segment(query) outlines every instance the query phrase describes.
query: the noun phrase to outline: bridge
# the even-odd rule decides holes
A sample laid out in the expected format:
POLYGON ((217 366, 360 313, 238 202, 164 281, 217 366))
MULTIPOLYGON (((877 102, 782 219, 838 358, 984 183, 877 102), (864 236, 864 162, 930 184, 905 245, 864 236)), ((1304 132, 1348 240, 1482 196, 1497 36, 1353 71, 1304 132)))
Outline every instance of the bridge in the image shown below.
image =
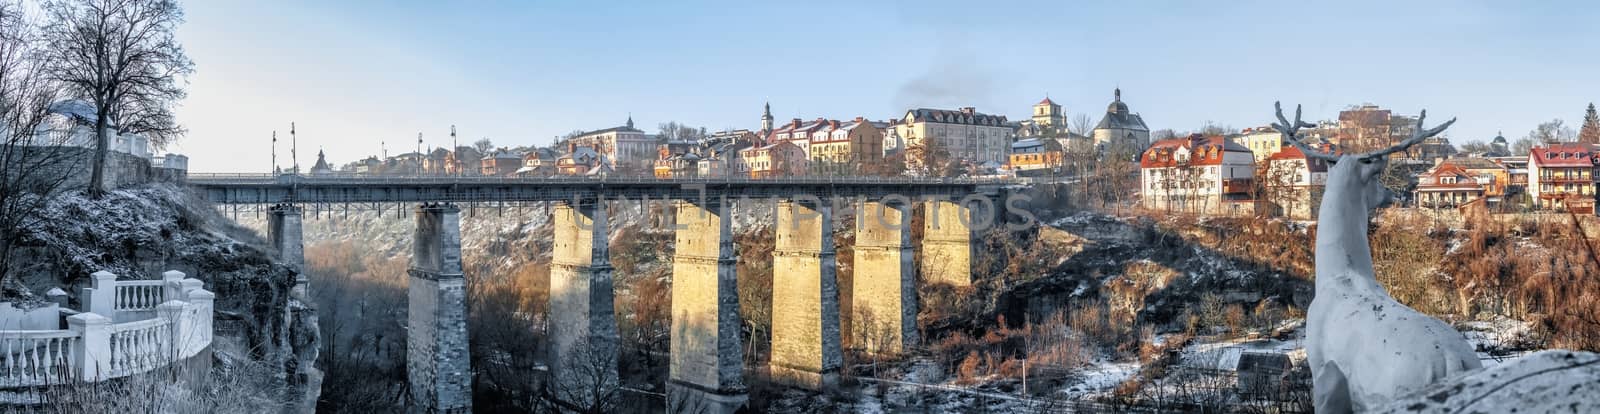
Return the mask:
MULTIPOLYGON (((613 269, 609 262, 608 203, 621 199, 670 201, 675 231, 668 403, 674 411, 733 412, 746 402, 731 214, 737 197, 776 199, 771 374, 776 381, 819 390, 837 383, 843 361, 841 335, 849 334, 869 352, 894 355, 918 344, 916 273, 920 264, 924 280, 970 285, 974 212, 996 213, 1005 180, 838 177, 669 179, 600 177, 526 178, 427 176, 280 175, 190 174, 187 183, 205 199, 215 204, 266 206, 269 237, 281 261, 300 271, 304 265, 302 234, 303 207, 417 205, 414 247, 409 274, 408 380, 413 410, 427 412, 470 412, 471 391, 460 233, 460 204, 510 203, 554 203, 548 337, 551 393, 573 405, 592 406, 595 398, 616 398, 591 391, 616 388, 619 339, 613 307, 613 269), (840 199, 853 201, 855 238, 850 333, 841 329, 832 217, 840 199), (921 253, 913 252, 911 225, 917 203, 922 203, 923 232, 921 253)), ((303 295, 307 281, 300 275, 295 290, 303 295)))

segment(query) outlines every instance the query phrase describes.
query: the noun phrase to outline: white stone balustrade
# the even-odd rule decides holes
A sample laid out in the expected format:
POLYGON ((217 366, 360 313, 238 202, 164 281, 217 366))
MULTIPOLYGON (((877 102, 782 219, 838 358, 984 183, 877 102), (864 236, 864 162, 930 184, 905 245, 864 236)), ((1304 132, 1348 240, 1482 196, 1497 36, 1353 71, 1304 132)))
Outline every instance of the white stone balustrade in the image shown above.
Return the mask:
POLYGON ((105 272, 92 274, 91 287, 82 289, 80 299, 85 311, 68 317, 66 330, 2 330, 0 334, 0 389, 64 383, 75 380, 98 381, 149 372, 194 357, 209 348, 213 334, 214 294, 202 288, 202 281, 187 278, 182 272, 169 271, 159 280, 139 280, 117 281, 115 275, 105 272))

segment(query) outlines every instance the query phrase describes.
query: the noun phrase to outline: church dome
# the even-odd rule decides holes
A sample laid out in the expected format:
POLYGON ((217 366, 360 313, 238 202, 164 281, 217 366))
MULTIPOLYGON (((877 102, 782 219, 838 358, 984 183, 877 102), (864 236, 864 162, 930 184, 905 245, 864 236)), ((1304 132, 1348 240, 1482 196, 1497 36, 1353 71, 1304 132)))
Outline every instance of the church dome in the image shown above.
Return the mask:
POLYGON ((1508 143, 1507 139, 1502 135, 1496 134, 1498 135, 1491 140, 1491 144, 1498 144, 1503 145, 1508 143))
POLYGON ((1116 88, 1114 91, 1114 101, 1108 105, 1107 112, 1109 114, 1127 114, 1129 110, 1128 106, 1120 100, 1120 88, 1116 88))
POLYGON ((1110 113, 1127 113, 1129 110, 1128 106, 1124 103, 1120 101, 1115 101, 1108 105, 1107 112, 1110 113))

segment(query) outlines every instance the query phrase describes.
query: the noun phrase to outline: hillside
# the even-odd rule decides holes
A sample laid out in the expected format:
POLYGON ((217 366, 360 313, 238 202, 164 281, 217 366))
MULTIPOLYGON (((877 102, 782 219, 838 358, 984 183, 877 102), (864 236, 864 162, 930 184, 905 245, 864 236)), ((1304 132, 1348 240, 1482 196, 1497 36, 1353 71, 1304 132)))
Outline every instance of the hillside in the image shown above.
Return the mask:
POLYGON ((300 390, 284 391, 283 379, 296 373, 295 355, 318 348, 314 312, 297 319, 289 309, 304 306, 288 297, 294 278, 290 270, 273 262, 260 236, 229 221, 180 189, 164 184, 155 184, 112 191, 95 200, 78 193, 66 193, 51 201, 40 227, 29 229, 12 273, 20 276, 4 291, 7 297, 20 303, 36 303, 49 288, 61 288, 71 294, 69 307, 79 307, 78 289, 87 286, 89 273, 104 270, 118 275, 120 279, 158 279, 161 272, 176 269, 205 282, 205 288, 216 293, 216 341, 213 345, 218 383, 260 382, 254 387, 213 392, 250 392, 229 397, 234 401, 257 401, 263 404, 307 398, 300 390))

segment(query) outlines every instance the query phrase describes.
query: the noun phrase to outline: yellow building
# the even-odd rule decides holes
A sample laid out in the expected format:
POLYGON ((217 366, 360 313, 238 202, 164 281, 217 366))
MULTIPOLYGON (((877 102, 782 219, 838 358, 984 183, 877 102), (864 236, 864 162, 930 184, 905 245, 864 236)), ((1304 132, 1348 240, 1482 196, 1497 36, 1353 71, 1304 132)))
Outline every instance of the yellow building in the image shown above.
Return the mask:
POLYGON ((1032 120, 1034 124, 1041 128, 1063 130, 1068 126, 1061 105, 1055 103, 1047 97, 1033 107, 1032 120))
POLYGON ((1249 149, 1257 161, 1265 161, 1281 151, 1288 143, 1283 141, 1281 133, 1270 126, 1243 129, 1242 135, 1232 138, 1235 142, 1249 149))
POLYGON ((1009 157, 1008 168, 1016 172, 1020 175, 1059 173, 1064 161, 1064 154, 1062 146, 1058 140, 1050 138, 1030 138, 1019 140, 1011 145, 1012 151, 1009 157))
POLYGON ((883 158, 883 129, 888 125, 875 123, 858 116, 854 121, 830 121, 825 135, 814 133, 811 138, 808 153, 811 164, 809 171, 815 175, 859 175, 863 170, 882 162, 883 158))

